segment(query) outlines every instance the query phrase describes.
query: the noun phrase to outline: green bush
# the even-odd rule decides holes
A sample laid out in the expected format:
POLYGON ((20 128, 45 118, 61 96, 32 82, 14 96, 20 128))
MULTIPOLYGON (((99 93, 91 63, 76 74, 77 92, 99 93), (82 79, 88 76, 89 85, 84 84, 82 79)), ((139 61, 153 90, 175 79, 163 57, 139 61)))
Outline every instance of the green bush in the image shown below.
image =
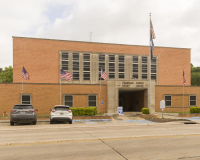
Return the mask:
POLYGON ((97 113, 97 108, 95 107, 89 107, 85 108, 71 108, 73 115, 74 116, 79 116, 92 115, 96 115, 97 113))
POLYGON ((190 113, 200 113, 200 107, 191 107, 190 109, 190 113))
POLYGON ((143 114, 149 114, 149 108, 142 108, 141 111, 143 114))

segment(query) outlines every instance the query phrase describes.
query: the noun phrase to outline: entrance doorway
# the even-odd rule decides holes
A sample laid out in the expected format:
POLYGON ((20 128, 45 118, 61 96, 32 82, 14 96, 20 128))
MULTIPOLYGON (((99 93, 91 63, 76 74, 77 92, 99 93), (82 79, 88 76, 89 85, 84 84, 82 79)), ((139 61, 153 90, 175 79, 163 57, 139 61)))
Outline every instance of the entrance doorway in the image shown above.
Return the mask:
POLYGON ((141 112, 141 109, 146 106, 145 105, 146 99, 145 92, 147 92, 147 90, 144 90, 124 91, 125 90, 121 91, 119 90, 118 105, 123 107, 123 111, 126 112, 141 112))

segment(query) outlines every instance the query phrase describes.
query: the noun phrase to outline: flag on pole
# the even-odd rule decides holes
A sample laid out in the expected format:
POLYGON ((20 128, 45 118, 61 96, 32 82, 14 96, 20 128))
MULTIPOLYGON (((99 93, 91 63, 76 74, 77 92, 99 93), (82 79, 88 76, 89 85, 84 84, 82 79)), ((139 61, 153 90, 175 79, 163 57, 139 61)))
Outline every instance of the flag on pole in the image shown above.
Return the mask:
POLYGON ((73 75, 71 73, 63 71, 62 69, 60 72, 60 79, 64 79, 68 81, 69 83, 72 79, 73 75))
POLYGON ((153 27, 151 19, 150 22, 150 40, 151 44, 150 42, 151 46, 151 61, 153 57, 154 45, 153 39, 157 38, 156 37, 153 27))
POLYGON ((105 79, 104 80, 105 82, 105 80, 108 76, 102 69, 101 71, 101 78, 105 79))
POLYGON ((185 87, 186 83, 186 78, 184 73, 184 69, 183 72, 183 84, 185 87))
POLYGON ((22 72, 22 78, 24 78, 26 80, 30 80, 28 72, 27 72, 24 67, 23 65, 22 72))

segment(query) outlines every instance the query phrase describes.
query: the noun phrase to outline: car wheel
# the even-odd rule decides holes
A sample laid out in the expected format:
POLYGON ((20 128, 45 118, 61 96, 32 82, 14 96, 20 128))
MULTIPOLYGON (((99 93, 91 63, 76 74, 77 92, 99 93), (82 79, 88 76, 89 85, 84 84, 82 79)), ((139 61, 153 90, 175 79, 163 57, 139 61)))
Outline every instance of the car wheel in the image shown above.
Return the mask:
POLYGON ((36 125, 36 121, 33 121, 33 125, 36 125))
POLYGON ((10 122, 10 125, 13 126, 14 124, 14 122, 10 122))
POLYGON ((72 120, 68 122, 70 123, 68 124, 72 124, 72 120))

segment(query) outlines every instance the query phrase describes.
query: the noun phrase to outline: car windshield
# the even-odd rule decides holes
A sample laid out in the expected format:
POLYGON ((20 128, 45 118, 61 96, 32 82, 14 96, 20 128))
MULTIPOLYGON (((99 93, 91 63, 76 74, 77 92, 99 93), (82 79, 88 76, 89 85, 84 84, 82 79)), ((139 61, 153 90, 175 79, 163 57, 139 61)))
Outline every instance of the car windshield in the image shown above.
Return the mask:
POLYGON ((54 109, 57 111, 66 111, 70 108, 66 107, 55 107, 54 109))
POLYGON ((15 105, 13 109, 32 109, 34 108, 30 105, 20 105, 22 106, 18 105, 16 107, 15 105))

